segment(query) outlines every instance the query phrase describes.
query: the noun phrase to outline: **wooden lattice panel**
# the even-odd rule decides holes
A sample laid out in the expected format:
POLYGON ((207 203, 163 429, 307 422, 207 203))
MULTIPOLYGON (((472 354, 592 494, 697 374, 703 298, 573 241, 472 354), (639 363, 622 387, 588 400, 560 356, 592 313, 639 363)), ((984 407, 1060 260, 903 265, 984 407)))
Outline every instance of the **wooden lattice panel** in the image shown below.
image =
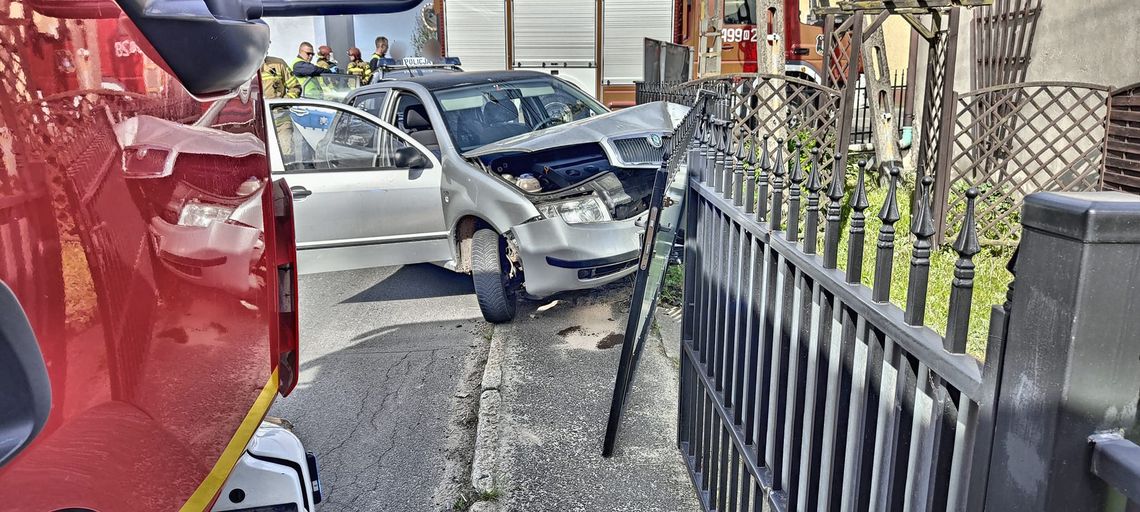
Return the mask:
POLYGON ((981 192, 978 201, 978 234, 983 240, 992 243, 1012 243, 1018 239, 1020 232, 1019 214, 1025 195, 1044 191, 1080 192, 1098 190, 1105 153, 1108 89, 1090 84, 1056 83, 1033 83, 991 88, 960 96, 952 133, 949 164, 949 194, 947 234, 959 227, 964 209, 963 191, 976 186, 981 192))
POLYGON ((1112 94, 1107 133, 1107 152, 1103 180, 1103 188, 1107 190, 1117 190, 1140 194, 1140 83, 1116 90, 1112 94))

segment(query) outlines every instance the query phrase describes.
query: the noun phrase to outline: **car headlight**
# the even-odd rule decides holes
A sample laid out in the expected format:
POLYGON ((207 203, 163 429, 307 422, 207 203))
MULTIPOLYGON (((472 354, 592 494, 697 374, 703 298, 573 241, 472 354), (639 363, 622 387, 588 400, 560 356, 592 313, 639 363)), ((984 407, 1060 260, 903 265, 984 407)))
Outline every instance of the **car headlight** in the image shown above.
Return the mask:
POLYGON ((600 198, 594 197, 583 198, 560 202, 538 205, 539 212, 546 218, 560 217, 568 224, 576 224, 606 222, 613 220, 608 210, 600 198))
POLYGON ((200 202, 196 200, 191 200, 184 204, 179 216, 178 225, 184 226, 207 227, 213 222, 226 222, 232 215, 235 209, 228 207, 200 202))

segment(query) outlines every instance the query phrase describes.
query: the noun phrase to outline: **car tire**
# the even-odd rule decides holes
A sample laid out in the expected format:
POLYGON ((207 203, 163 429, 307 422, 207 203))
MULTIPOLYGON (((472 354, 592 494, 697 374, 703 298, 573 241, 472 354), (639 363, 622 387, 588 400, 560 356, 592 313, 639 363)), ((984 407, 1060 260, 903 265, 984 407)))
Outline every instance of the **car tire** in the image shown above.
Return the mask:
POLYGON ((474 287, 480 310, 487 321, 493 323, 504 323, 512 320, 516 313, 516 295, 509 281, 509 266, 505 252, 505 240, 491 229, 480 229, 474 233, 471 246, 471 265, 474 287))

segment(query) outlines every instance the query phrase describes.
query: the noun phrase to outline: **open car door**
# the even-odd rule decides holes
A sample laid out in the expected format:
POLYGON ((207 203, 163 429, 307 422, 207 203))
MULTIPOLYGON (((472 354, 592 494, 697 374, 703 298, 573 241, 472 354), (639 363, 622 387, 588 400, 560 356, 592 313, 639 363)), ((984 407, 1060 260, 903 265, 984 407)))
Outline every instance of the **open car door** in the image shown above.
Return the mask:
POLYGON ((451 260, 452 253, 445 224, 441 192, 442 165, 430 151, 412 138, 368 113, 341 103, 302 99, 275 99, 268 102, 274 130, 270 130, 273 172, 287 181, 293 194, 298 255, 298 269, 301 274, 451 260))

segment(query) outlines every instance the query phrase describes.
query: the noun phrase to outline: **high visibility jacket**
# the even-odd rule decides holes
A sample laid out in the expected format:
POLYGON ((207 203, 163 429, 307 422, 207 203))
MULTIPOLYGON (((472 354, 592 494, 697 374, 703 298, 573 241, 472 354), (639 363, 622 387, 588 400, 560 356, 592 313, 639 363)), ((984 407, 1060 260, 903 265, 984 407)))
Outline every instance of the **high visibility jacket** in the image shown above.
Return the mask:
POLYGON ((374 73, 379 67, 379 61, 385 57, 377 53, 373 53, 370 58, 369 65, 374 73))
POLYGON ((362 61, 351 61, 347 66, 346 71, 348 74, 358 76, 361 78, 361 85, 365 85, 371 83, 372 76, 373 72, 369 63, 362 61))
POLYGON ((299 98, 301 93, 300 84, 284 60, 276 57, 267 57, 261 68, 261 79, 263 94, 266 98, 299 98))
POLYGON ((301 82, 303 90, 303 96, 307 98, 320 99, 323 97, 323 91, 319 79, 319 74, 311 74, 303 73, 298 75, 297 70, 297 66, 302 63, 317 67, 300 57, 296 57, 292 64, 294 76, 299 77, 298 80, 301 82))

